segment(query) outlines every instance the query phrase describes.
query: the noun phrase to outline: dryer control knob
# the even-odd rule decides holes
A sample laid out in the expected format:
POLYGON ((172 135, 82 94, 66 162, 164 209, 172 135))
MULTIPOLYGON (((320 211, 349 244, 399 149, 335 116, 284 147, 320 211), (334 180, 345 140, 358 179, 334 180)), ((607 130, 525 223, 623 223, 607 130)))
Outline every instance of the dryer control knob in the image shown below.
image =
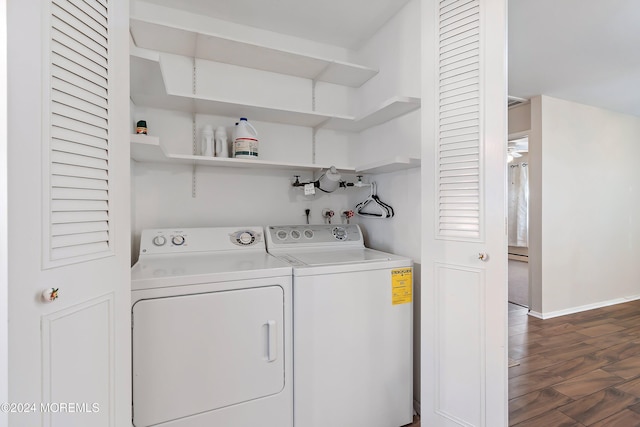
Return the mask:
POLYGON ((184 236, 180 235, 175 235, 177 236, 173 236, 171 240, 174 245, 179 246, 184 244, 185 243, 185 239, 184 236))
POLYGON ((155 246, 162 246, 166 243, 166 239, 164 236, 160 235, 155 237, 154 237, 152 241, 155 246))

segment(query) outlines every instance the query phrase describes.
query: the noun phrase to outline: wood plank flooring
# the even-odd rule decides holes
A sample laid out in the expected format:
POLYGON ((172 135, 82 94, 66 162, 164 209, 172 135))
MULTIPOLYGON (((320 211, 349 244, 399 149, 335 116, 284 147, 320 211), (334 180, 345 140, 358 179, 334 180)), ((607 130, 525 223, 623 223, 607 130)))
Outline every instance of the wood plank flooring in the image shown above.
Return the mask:
POLYGON ((527 309, 513 304, 509 304, 509 357, 521 363, 509 369, 509 425, 520 427, 579 427, 583 426, 606 427, 627 427, 640 426, 640 300, 546 320, 541 320, 527 315, 527 309))

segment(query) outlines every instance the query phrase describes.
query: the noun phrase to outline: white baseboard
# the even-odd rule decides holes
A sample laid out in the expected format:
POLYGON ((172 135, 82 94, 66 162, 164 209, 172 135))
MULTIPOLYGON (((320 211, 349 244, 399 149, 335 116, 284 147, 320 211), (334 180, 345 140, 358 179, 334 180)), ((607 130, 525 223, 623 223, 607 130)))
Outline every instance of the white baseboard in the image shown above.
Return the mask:
POLYGON ((609 306, 628 302, 638 300, 640 300, 640 295, 635 295, 626 297, 614 299, 586 305, 574 307, 566 309, 550 312, 542 313, 529 310, 529 315, 543 320, 581 312, 609 306))

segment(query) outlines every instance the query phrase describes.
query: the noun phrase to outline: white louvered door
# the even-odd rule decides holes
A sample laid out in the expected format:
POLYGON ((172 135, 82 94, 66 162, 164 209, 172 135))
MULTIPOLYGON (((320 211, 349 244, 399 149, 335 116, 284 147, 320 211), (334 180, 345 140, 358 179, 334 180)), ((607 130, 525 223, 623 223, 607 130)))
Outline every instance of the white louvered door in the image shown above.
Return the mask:
POLYGON ((508 425, 507 410, 507 370, 506 183, 506 1, 502 0, 423 0, 423 194, 422 387, 422 419, 426 426, 474 426, 499 427, 508 425))
POLYGON ((29 403, 29 409, 8 414, 10 425, 69 427, 75 426, 116 427, 131 424, 130 369, 130 227, 129 151, 128 0, 21 0, 7 2, 8 28, 8 83, 9 269, 9 402, 29 403), (52 287, 58 290, 58 300, 46 303, 41 292, 52 287))
POLYGON ((50 150, 44 166, 49 169, 47 174, 49 193, 45 203, 50 214, 43 228, 48 244, 43 255, 46 264, 59 265, 112 255, 110 236, 109 205, 109 59, 108 8, 103 3, 68 0, 53 0, 51 5, 50 44, 50 107, 49 116, 50 150))

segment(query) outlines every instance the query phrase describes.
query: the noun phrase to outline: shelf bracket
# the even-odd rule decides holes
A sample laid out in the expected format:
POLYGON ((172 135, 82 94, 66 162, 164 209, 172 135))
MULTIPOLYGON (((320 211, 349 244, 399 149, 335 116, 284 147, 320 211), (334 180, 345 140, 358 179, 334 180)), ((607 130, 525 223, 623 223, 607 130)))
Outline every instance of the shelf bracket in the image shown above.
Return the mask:
POLYGON ((317 128, 314 127, 312 130, 312 164, 316 164, 316 142, 317 132, 317 128))
MULTIPOLYGON (((197 155, 197 142, 196 115, 197 114, 193 113, 192 118, 192 151, 194 156, 197 155)), ((196 175, 196 170, 197 166, 195 162, 192 167, 192 198, 196 198, 196 190, 197 186, 196 175)))
POLYGON ((197 58, 193 56, 192 61, 192 93, 195 97, 197 86, 196 87, 197 82, 197 58))
POLYGON ((335 61, 331 61, 327 63, 313 78, 314 87, 315 87, 315 83, 324 75, 329 68, 330 67, 335 63, 335 61))
POLYGON ((312 111, 316 112, 316 81, 315 78, 312 82, 311 95, 312 107, 312 111))

